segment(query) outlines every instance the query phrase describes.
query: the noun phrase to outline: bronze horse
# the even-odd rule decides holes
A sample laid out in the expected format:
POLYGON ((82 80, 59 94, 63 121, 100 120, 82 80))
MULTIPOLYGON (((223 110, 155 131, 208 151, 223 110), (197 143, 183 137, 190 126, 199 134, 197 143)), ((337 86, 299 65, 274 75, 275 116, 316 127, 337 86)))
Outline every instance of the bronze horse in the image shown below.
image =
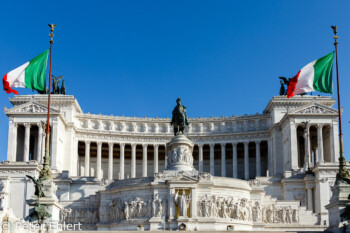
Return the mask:
POLYGON ((186 113, 186 107, 181 104, 181 100, 180 97, 176 100, 177 104, 172 112, 172 118, 171 125, 173 125, 174 129, 174 133, 175 137, 180 131, 183 135, 184 133, 185 127, 189 125, 188 119, 186 113))

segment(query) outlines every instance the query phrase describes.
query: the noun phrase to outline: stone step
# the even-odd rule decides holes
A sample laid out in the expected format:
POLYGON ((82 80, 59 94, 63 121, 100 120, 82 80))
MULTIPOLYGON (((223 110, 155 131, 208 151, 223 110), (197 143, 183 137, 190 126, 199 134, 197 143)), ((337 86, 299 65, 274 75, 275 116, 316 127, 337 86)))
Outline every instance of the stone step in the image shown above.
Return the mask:
MULTIPOLYGON (((97 233, 95 232, 104 233, 140 233, 140 231, 77 231, 80 233, 97 233)), ((311 231, 262 231, 260 232, 267 233, 307 233, 311 231)), ((168 233, 172 231, 163 231, 157 230, 155 231, 146 231, 144 232, 155 233, 168 233)), ((206 233, 211 232, 213 231, 194 231, 197 233, 206 233)), ((251 231, 234 231, 232 232, 239 233, 246 233, 251 231)), ((61 231, 58 233, 72 233, 72 231, 61 231)), ((215 231, 215 233, 226 233, 229 231, 215 231)), ((312 231, 312 233, 321 233, 321 231, 312 231)))

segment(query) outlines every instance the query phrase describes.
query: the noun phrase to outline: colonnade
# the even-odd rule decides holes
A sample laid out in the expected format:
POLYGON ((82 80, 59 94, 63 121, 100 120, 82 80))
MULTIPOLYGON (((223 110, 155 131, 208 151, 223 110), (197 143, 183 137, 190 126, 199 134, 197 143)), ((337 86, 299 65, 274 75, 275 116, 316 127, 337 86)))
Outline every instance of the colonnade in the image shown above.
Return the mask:
MULTIPOLYGON (((38 130, 37 135, 36 156, 39 163, 43 161, 43 157, 45 153, 45 145, 46 133, 44 132, 42 123, 14 123, 12 129, 9 129, 9 139, 12 143, 10 148, 8 149, 11 150, 12 155, 10 160, 15 161, 16 161, 18 134, 17 136, 18 131, 18 127, 22 125, 24 128, 24 135, 23 156, 23 161, 26 162, 30 160, 30 138, 31 130, 32 126, 37 126, 38 130)), ((20 153, 23 151, 19 152, 20 153)))
MULTIPOLYGON (((102 165, 101 161, 102 157, 102 141, 96 142, 97 146, 96 172, 96 178, 102 179, 102 165)), ((126 143, 118 143, 120 147, 119 179, 125 179, 125 147, 126 143)), ((85 141, 85 147, 84 170, 84 176, 90 176, 90 149, 91 141, 85 141)), ((113 147, 115 143, 111 142, 108 142, 108 174, 107 176, 109 180, 113 179, 113 147)), ((130 174, 131 178, 136 178, 136 149, 137 143, 131 143, 131 170, 130 174)), ((147 177, 147 152, 148 144, 142 144, 142 148, 143 153, 142 160, 142 177, 147 177)), ((158 173, 159 164, 158 163, 158 152, 159 144, 152 144, 154 151, 154 173, 158 173)))
MULTIPOLYGON (((302 125, 303 129, 304 148, 302 148, 304 151, 304 162, 303 167, 305 171, 311 166, 312 162, 312 155, 314 151, 314 165, 319 162, 323 163, 324 161, 330 162, 334 160, 334 151, 331 149, 334 148, 334 133, 330 131, 333 129, 331 124, 311 124, 307 122, 301 125, 297 125, 296 128, 302 125), (316 137, 317 135, 317 141, 312 142, 311 137, 310 128, 312 127, 316 128, 317 132, 316 137), (324 133, 323 131, 325 127, 329 127, 329 143, 325 142, 323 137, 324 133), (329 151, 324 149, 324 145, 328 146, 329 151), (327 159, 326 159, 324 154, 329 155, 327 159)), ((299 156, 295 156, 295 159, 303 155, 301 154, 300 141, 299 144, 299 150, 298 152, 299 156)))
MULTIPOLYGON (((223 142, 219 143, 221 147, 221 177, 227 177, 226 168, 227 165, 226 160, 226 144, 232 144, 232 169, 233 171, 232 178, 238 178, 238 173, 237 144, 242 142, 244 146, 244 179, 249 180, 249 157, 250 159, 249 150, 249 143, 255 143, 256 150, 255 155, 256 160, 255 162, 256 176, 261 176, 261 152, 260 148, 261 140, 254 140, 256 141, 230 142, 223 142)), ((119 179, 125 179, 125 142, 118 143, 108 142, 108 155, 107 178, 111 180, 113 178, 113 147, 115 144, 119 144, 120 151, 119 164, 119 179)), ((148 147, 152 145, 154 154, 153 157, 153 169, 154 173, 159 173, 159 156, 158 149, 160 145, 167 146, 164 144, 148 144, 142 143, 142 177, 147 177, 148 161, 147 157, 148 147)), ((93 141, 87 140, 85 143, 84 166, 84 176, 91 176, 90 171, 91 164, 90 161, 90 146, 93 141)), ((96 141, 97 148, 96 167, 95 177, 99 179, 103 178, 102 175, 101 155, 103 141, 96 141)), ((128 143, 131 147, 131 151, 130 178, 136 178, 136 143, 128 143)), ((199 172, 204 172, 203 146, 208 144, 200 143, 194 146, 198 146, 198 168, 199 172)), ((213 176, 215 173, 215 165, 214 148, 217 143, 209 143, 210 153, 210 172, 213 176)), ((271 164, 271 149, 268 149, 268 163, 271 164)), ((269 140, 268 142, 268 147, 271 147, 269 140)), ((166 157, 165 159, 165 167, 166 165, 166 157)))

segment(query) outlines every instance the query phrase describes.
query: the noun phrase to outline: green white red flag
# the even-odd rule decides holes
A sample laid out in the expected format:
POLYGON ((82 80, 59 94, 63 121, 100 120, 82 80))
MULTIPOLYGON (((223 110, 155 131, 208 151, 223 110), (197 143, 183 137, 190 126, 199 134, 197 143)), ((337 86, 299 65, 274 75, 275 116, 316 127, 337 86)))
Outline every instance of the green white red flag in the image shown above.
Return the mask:
POLYGON ((46 74, 47 62, 48 54, 49 50, 47 50, 42 53, 36 57, 17 68, 13 70, 6 74, 3 78, 3 87, 5 91, 9 94, 10 93, 18 94, 18 92, 11 88, 15 88, 19 87, 33 89, 41 91, 46 91, 46 74))
POLYGON ((308 64, 299 71, 297 75, 290 80, 287 92, 287 97, 289 98, 297 94, 305 93, 315 91, 317 91, 325 93, 329 93, 333 94, 332 75, 333 62, 334 52, 332 52, 327 55, 323 57, 308 64))

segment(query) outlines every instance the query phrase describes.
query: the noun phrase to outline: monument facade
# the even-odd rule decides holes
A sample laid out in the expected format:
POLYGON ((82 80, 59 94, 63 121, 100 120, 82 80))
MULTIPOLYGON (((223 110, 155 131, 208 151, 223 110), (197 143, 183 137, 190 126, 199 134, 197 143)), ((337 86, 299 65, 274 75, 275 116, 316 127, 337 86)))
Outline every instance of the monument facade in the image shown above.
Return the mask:
MULTIPOLYGON (((233 117, 188 118, 184 107, 179 99, 173 113, 180 121, 168 118, 143 118, 84 113, 74 96, 64 95, 52 95, 50 150, 51 164, 58 201, 62 207, 59 218, 62 223, 82 223, 83 229, 98 230, 134 230, 141 228, 148 230, 166 229, 209 230, 246 230, 253 231, 286 230, 321 231, 328 227, 328 212, 325 207, 331 198, 331 188, 335 182, 339 155, 337 110, 332 107, 336 102, 329 97, 311 96, 298 96, 288 99, 284 96, 273 97, 261 113, 233 117)), ((47 95, 14 96, 10 100, 14 107, 5 111, 9 119, 9 128, 7 160, 0 163, 1 197, 2 214, 9 212, 20 219, 28 216, 31 208, 28 201, 34 193, 34 185, 26 175, 37 177, 43 162, 45 135, 41 123, 46 120, 47 95)))

